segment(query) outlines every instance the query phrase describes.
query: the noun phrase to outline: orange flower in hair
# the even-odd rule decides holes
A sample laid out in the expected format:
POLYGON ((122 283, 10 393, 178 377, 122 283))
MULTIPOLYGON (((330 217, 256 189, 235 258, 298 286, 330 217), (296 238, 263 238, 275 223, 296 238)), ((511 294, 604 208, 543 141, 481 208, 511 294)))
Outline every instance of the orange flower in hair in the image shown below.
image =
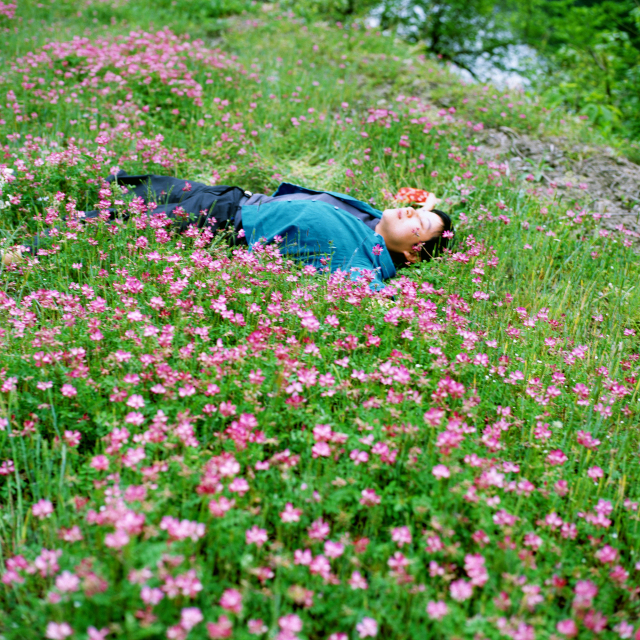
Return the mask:
POLYGON ((430 192, 421 189, 406 187, 402 187, 395 196, 395 200, 403 202, 423 203, 426 202, 430 192))

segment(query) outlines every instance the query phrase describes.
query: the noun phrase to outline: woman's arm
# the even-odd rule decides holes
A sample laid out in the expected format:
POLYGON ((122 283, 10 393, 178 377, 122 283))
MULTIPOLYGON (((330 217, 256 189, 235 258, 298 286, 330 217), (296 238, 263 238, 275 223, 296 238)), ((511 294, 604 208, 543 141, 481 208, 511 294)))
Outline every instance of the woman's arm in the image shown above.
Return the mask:
POLYGON ((24 258, 22 254, 25 248, 22 245, 11 247, 1 252, 0 252, 2 264, 6 266, 19 263, 24 261, 24 258))

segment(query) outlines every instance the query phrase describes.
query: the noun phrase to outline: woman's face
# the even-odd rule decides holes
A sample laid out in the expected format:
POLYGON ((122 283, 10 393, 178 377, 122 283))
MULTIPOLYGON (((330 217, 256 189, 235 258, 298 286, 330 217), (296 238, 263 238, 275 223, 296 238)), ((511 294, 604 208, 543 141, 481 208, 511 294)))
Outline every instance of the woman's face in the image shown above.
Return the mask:
POLYGON ((444 230, 444 223, 440 216, 431 210, 437 202, 427 202, 424 206, 418 209, 411 207, 407 207, 384 210, 382 218, 376 227, 376 232, 383 236, 388 250, 404 254, 408 262, 415 262, 419 260, 418 251, 414 250, 415 245, 421 244, 440 236, 444 230))

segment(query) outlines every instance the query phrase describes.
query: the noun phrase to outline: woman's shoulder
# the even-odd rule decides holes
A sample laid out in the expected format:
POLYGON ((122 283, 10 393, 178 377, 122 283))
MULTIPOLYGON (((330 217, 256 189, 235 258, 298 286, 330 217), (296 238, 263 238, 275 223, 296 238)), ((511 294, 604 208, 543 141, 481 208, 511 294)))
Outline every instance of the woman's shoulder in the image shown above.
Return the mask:
POLYGON ((367 213, 379 218, 382 216, 382 212, 376 209, 366 202, 359 200, 348 194, 326 190, 317 190, 286 182, 282 182, 272 196, 275 197, 298 193, 316 194, 325 193, 341 200, 367 213))

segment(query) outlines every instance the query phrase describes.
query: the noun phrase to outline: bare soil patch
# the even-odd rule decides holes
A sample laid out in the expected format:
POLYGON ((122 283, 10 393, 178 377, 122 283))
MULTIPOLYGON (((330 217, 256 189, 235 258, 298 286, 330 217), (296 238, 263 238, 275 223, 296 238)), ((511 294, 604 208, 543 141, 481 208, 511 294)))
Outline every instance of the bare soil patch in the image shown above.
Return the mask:
POLYGON ((640 166, 619 155, 614 149, 573 143, 563 137, 551 137, 544 140, 521 134, 507 127, 497 129, 487 129, 483 132, 479 152, 482 157, 509 163, 510 172, 538 174, 547 187, 555 185, 570 199, 587 194, 592 198, 591 210, 611 215, 601 221, 604 227, 613 229, 622 224, 628 229, 636 233, 636 245, 640 246, 640 166), (580 189, 580 184, 586 185, 586 189, 580 189))

